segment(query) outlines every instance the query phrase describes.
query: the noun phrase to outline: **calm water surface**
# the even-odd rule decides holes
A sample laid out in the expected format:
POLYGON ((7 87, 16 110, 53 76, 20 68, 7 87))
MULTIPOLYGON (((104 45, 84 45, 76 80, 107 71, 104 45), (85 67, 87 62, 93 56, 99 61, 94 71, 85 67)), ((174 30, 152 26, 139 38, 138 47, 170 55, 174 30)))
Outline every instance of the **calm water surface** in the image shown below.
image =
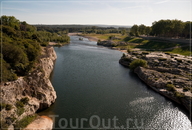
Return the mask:
POLYGON ((135 74, 131 73, 129 69, 125 68, 118 63, 118 61, 122 55, 122 53, 118 51, 112 50, 102 47, 96 45, 96 42, 91 42, 84 38, 84 41, 79 41, 79 36, 71 36, 71 42, 69 45, 55 49, 58 57, 56 61, 55 67, 52 78, 52 82, 58 96, 55 104, 48 109, 38 114, 41 115, 58 115, 55 119, 55 128, 67 129, 76 128, 87 129, 92 128, 96 129, 122 128, 137 129, 141 128, 150 129, 161 129, 180 130, 178 129, 186 130, 191 128, 191 123, 187 116, 188 114, 185 110, 147 87, 135 74))

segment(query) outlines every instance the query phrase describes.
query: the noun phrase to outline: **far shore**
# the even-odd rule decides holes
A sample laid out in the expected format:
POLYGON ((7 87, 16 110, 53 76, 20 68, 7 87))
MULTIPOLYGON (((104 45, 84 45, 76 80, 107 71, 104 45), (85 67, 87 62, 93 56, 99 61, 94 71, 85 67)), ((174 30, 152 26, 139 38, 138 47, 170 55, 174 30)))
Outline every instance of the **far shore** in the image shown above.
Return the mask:
MULTIPOLYGON (((68 33, 68 36, 80 36, 86 38, 90 39, 89 40, 89 41, 93 41, 97 42, 99 39, 96 37, 84 36, 80 35, 83 33, 75 32, 77 33, 68 33)), ((127 50, 123 50, 119 49, 111 48, 112 49, 120 51, 124 53, 127 53, 127 50)))
POLYGON ((96 37, 84 36, 80 35, 83 34, 78 32, 76 33, 68 33, 68 36, 80 36, 86 38, 90 39, 88 40, 91 41, 96 41, 96 43, 99 39, 96 37))

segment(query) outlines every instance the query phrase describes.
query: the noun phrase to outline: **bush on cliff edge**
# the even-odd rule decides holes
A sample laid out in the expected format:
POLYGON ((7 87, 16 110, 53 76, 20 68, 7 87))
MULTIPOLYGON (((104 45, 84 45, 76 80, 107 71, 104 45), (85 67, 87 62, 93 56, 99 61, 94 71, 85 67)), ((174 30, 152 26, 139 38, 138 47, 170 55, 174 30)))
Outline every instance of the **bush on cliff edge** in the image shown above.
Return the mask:
POLYGON ((147 61, 142 59, 137 59, 131 62, 129 67, 130 67, 131 70, 135 70, 134 69, 140 66, 143 67, 147 67, 147 61))

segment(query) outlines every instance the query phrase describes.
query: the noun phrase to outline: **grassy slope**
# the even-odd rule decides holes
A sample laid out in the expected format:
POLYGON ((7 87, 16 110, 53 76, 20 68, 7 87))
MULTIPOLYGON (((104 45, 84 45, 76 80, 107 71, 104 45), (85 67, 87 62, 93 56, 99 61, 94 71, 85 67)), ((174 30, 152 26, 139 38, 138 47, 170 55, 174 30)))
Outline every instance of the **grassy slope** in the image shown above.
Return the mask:
MULTIPOLYGON (((122 39, 126 37, 127 36, 124 36, 120 34, 116 33, 104 34, 96 34, 93 33, 89 34, 79 34, 82 36, 95 37, 101 40, 107 40, 110 38, 108 37, 114 35, 115 37, 120 38, 122 39)), ((117 41, 119 40, 114 40, 117 41)))
POLYGON ((101 40, 108 40, 109 38, 109 36, 114 35, 116 37, 122 39, 120 40, 112 40, 117 42, 120 41, 128 42, 130 44, 127 46, 118 46, 115 48, 126 49, 128 48, 128 46, 132 48, 138 48, 145 49, 151 51, 161 51, 173 53, 184 55, 191 55, 191 50, 189 45, 185 43, 178 43, 162 40, 147 40, 140 38, 136 38, 126 37, 126 35, 123 36, 123 35, 115 33, 111 34, 82 34, 82 36, 96 37, 97 38, 101 40))

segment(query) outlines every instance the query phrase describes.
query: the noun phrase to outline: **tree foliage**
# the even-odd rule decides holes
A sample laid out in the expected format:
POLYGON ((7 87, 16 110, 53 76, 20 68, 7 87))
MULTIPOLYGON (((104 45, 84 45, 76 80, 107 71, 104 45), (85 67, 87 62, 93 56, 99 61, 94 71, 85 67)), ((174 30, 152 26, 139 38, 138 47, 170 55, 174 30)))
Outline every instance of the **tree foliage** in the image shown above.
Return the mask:
POLYGON ((138 27, 139 29, 138 24, 137 26, 136 24, 132 26, 130 31, 130 35, 138 36, 138 27))
POLYGON ((64 34, 60 33, 61 34, 46 32, 48 31, 37 31, 36 27, 28 24, 28 23, 24 21, 22 22, 17 19, 13 16, 5 16, 5 15, 0 17, 0 21, 1 27, 2 32, 0 32, 0 37, 2 40, 2 42, 0 46, 2 48, 1 55, 1 65, 1 69, 4 69, 0 72, 3 72, 1 76, 1 81, 5 82, 7 81, 11 81, 17 79, 17 76, 23 76, 27 74, 31 69, 33 67, 34 63, 38 61, 39 55, 40 55, 41 47, 40 45, 48 45, 48 41, 53 41, 61 43, 65 43, 70 41, 69 37, 64 34))
POLYGON ((188 25, 191 23, 189 22, 183 22, 180 20, 174 19, 176 20, 171 20, 167 19, 169 20, 162 20, 156 21, 152 23, 152 34, 156 36, 167 37, 185 37, 185 38, 189 37, 190 33, 191 30, 192 32, 192 29, 188 25))
POLYGON ((190 33, 192 30, 191 26, 190 25, 192 22, 186 21, 188 22, 184 22, 180 20, 175 19, 173 20, 166 19, 168 20, 161 20, 153 22, 151 27, 147 26, 143 25, 145 24, 138 25, 140 26, 136 25, 136 24, 131 27, 130 34, 131 36, 146 35, 148 36, 149 35, 163 37, 173 37, 177 38, 181 37, 188 38, 190 37, 190 33))

